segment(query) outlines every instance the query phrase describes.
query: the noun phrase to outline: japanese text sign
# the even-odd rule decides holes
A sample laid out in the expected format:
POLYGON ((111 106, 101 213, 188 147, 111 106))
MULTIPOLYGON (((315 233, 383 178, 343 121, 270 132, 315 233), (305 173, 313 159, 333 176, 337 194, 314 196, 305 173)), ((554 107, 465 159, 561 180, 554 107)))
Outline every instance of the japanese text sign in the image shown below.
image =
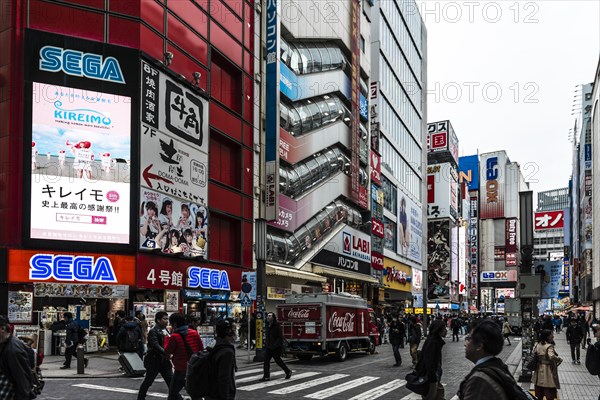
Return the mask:
POLYGON ((556 229, 564 227, 564 210, 558 211, 535 212, 534 220, 534 229, 537 230, 556 229))

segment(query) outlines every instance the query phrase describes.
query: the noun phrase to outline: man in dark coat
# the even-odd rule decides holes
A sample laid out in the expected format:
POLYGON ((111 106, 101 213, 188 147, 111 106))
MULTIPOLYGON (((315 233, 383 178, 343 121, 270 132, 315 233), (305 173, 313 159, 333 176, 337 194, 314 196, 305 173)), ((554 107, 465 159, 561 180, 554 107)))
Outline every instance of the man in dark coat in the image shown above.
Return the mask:
POLYGON ((580 346, 582 341, 584 337, 584 330, 579 322, 575 319, 571 319, 571 320, 567 329, 566 332, 567 343, 570 344, 572 361, 573 364, 580 364, 580 346))
POLYGON ((211 370, 215 371, 215 376, 213 388, 211 395, 203 399, 208 400, 234 400, 236 395, 235 372, 237 370, 234 345, 235 335, 232 323, 228 320, 218 321, 215 328, 217 339, 211 354, 211 370))
POLYGON ((66 348, 65 353, 65 361, 63 365, 60 369, 68 369, 70 368, 72 356, 75 356, 77 346, 79 342, 79 326, 73 318, 73 314, 70 312, 64 312, 64 318, 66 322, 66 333, 65 344, 66 348))
POLYGON ((431 400, 443 400, 445 390, 441 383, 442 371, 442 349, 445 344, 444 338, 447 333, 446 323, 440 319, 436 319, 431 324, 429 328, 429 333, 422 349, 422 353, 417 364, 416 369, 418 376, 427 376, 429 384, 429 392, 424 399, 431 400))
POLYGON ((15 400, 29 400, 31 397, 31 392, 33 381, 32 371, 30 366, 26 349, 24 343, 20 340, 13 336, 10 330, 10 323, 6 317, 0 315, 0 368, 6 376, 6 380, 0 379, 0 397, 5 398, 11 398, 15 400), (8 382, 10 380, 12 388, 3 384, 8 382), (12 391, 12 397, 8 396, 12 391))
POLYGON ((146 369, 145 377, 139 389, 137 400, 145 400, 147 392, 150 387, 153 383, 159 372, 163 378, 166 385, 169 386, 173 375, 172 366, 171 362, 164 349, 164 339, 169 335, 166 329, 168 325, 168 314, 163 311, 158 311, 155 316, 155 325, 148 333, 148 350, 144 359, 144 365, 146 369))
POLYGON ((400 322, 396 316, 394 316, 390 324, 389 329, 389 339, 392 346, 395 362, 394 366, 399 367, 402 362, 401 356, 399 350, 400 347, 403 342, 403 339, 400 334, 400 322))
POLYGON ((408 340, 410 347, 410 354, 412 359, 413 369, 417 364, 417 352, 420 341, 422 336, 422 332, 421 327, 417 322, 416 318, 413 314, 410 318, 408 333, 408 340))
POLYGON ((283 349, 283 335, 280 324, 278 323, 274 313, 270 312, 267 315, 265 351, 264 368, 263 377, 258 381, 266 381, 270 380, 270 362, 272 357, 278 365, 285 371, 285 379, 290 379, 292 372, 286 365, 281 358, 281 356, 283 349))
POLYGON ((135 319, 131 316, 127 316, 119 329, 117 336, 117 343, 119 352, 134 352, 138 353, 139 346, 143 345, 142 344, 142 335, 140 325, 133 320, 135 319), (135 333, 130 336, 136 338, 133 340, 130 339, 129 331, 133 331, 135 333))
POLYGON ((459 387, 458 396, 460 400, 477 400, 487 398, 498 400, 510 400, 510 396, 506 392, 502 384, 486 371, 492 370, 491 373, 496 373, 510 383, 515 382, 503 361, 496 356, 502 351, 503 343, 503 336, 501 332, 497 327, 496 323, 489 320, 484 320, 476 324, 465 338, 465 357, 475 364, 470 373, 464 378, 459 387))

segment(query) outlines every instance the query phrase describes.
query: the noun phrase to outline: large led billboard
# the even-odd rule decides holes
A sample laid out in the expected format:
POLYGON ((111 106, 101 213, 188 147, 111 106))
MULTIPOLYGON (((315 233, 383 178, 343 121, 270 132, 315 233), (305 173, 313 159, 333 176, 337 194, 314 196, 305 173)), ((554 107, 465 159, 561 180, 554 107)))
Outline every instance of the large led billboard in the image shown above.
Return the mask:
POLYGON ((128 163, 131 153, 131 140, 130 129, 131 120, 130 97, 33 82, 33 92, 37 96, 32 106, 31 196, 30 201, 31 215, 30 238, 128 244, 129 240, 129 182, 128 163))
POLYGON ((60 247, 70 243, 91 243, 112 248, 132 245, 131 201, 135 195, 132 189, 137 181, 130 170, 138 164, 131 158, 137 143, 137 129, 134 123, 137 118, 137 91, 139 52, 126 48, 44 32, 26 30, 24 150, 24 198, 28 204, 24 209, 24 240, 29 243, 60 247))

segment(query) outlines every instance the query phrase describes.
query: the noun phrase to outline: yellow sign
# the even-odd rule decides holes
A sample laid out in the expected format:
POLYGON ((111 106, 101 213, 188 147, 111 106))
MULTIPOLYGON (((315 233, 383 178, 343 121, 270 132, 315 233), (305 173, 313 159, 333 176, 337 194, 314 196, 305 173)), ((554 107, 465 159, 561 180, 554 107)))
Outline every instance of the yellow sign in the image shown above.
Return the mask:
MULTIPOLYGON (((406 308, 405 311, 405 313, 410 314, 423 314, 423 308, 406 308)), ((427 309, 427 314, 430 315, 432 314, 432 309, 430 308, 427 309)))
POLYGON ((263 340, 263 320, 261 319, 257 319, 256 322, 256 348, 258 349, 262 349, 263 347, 263 343, 262 338, 263 340))
POLYGON ((382 283, 389 288, 394 290, 408 292, 412 292, 412 269, 408 266, 390 258, 384 257, 384 274, 382 278, 382 283))

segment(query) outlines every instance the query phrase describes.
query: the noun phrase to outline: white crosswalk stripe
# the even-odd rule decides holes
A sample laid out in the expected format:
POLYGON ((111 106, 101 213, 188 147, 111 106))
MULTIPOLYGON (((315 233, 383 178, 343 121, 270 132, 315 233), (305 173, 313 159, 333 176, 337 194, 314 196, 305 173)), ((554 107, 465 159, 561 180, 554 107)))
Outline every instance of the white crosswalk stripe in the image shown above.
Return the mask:
POLYGON ((379 379, 378 377, 365 376, 333 387, 310 394, 304 397, 315 399, 324 399, 329 397, 362 385, 369 382, 379 379))
POLYGON ((289 380, 280 379, 267 381, 245 386, 238 387, 237 390, 246 391, 252 391, 272 386, 274 386, 309 377, 321 374, 318 372, 305 372, 307 373, 296 374, 292 376, 289 380))
MULTIPOLYGON (((240 378, 239 380, 236 376, 236 385, 242 383, 256 381, 258 381, 261 377, 262 379, 263 373, 249 377, 240 378)), ((282 371, 279 371, 271 373, 271 377, 283 375, 285 373, 282 371)))
POLYGON ((323 377, 313 380, 295 385, 273 391, 269 392, 271 394, 287 394, 306 389, 323 384, 329 382, 343 378, 349 376, 345 374, 336 374, 329 376, 323 377))
POLYGON ((383 385, 362 393, 348 400, 373 400, 378 398, 403 386, 407 383, 405 380, 396 379, 383 385))
MULTIPOLYGON (((412 393, 406 396, 399 400, 421 400, 422 398, 422 396, 415 393, 412 393)), ((450 400, 458 400, 458 395, 454 395, 450 400)), ((442 383, 443 387, 444 386, 448 385, 446 383, 442 383)))
POLYGON ((235 373, 236 376, 246 375, 259 372, 263 372, 263 368, 257 368, 255 369, 246 370, 240 371, 235 373))
MULTIPOLYGON (((98 385, 86 384, 75 384, 74 387, 77 387, 87 389, 101 390, 105 391, 123 393, 133 394, 137 394, 138 390, 129 389, 123 388, 111 387, 98 385)), ((158 393, 154 392, 150 392, 146 395, 152 397, 167 398, 169 394, 158 393)))

